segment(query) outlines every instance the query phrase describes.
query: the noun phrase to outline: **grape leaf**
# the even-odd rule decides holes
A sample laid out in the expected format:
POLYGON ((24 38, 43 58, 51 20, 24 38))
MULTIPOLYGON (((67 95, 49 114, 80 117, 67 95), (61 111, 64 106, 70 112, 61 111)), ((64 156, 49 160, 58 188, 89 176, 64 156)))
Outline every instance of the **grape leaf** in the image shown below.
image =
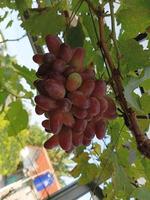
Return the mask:
POLYGON ((28 124, 28 114, 25 109, 24 109, 22 104, 21 101, 17 100, 18 101, 12 102, 13 103, 9 104, 9 108, 5 116, 5 119, 9 121, 9 124, 7 128, 8 133, 10 136, 15 135, 24 129, 27 128, 28 124))
POLYGON ((21 66, 15 63, 14 62, 13 66, 17 71, 17 73, 23 77, 24 77, 27 82, 31 87, 33 90, 34 88, 33 82, 35 81, 36 78, 35 71, 35 70, 32 69, 30 70, 26 67, 25 66, 21 67, 21 66))
POLYGON ((137 102, 133 96, 133 91, 141 84, 146 80, 150 79, 150 67, 146 67, 148 68, 145 68, 144 72, 144 76, 143 73, 140 77, 136 78, 130 78, 128 82, 124 88, 124 94, 126 99, 130 105, 136 109, 141 112, 141 109, 138 102, 139 98, 138 98, 137 102))
POLYGON ((121 40, 119 44, 120 49, 122 56, 122 57, 121 61, 126 64, 126 68, 124 65, 121 69, 122 72, 124 73, 128 73, 130 71, 150 65, 150 58, 149 51, 143 49, 142 45, 141 45, 136 41, 132 39, 128 39, 130 40, 121 40))
POLYGON ((144 109, 144 112, 148 114, 149 112, 150 114, 150 95, 145 94, 144 93, 140 99, 140 101, 142 108, 143 111, 144 109))
POLYGON ((131 0, 133 1, 127 0, 122 0, 120 8, 118 9, 117 16, 117 20, 118 24, 121 24, 124 31, 124 33, 125 37, 129 38, 133 38, 138 35, 139 32, 144 32, 148 25, 149 27, 150 23, 150 14, 149 9, 150 11, 150 5, 149 0, 131 0))
POLYGON ((83 47, 84 43, 85 37, 83 30, 82 25, 79 20, 77 26, 68 28, 66 32, 66 34, 65 39, 68 44, 72 47, 83 47))
POLYGON ((44 36, 50 33, 51 34, 57 34, 64 30, 65 24, 65 23, 64 19, 62 15, 58 15, 58 10, 54 8, 50 8, 50 7, 48 8, 42 12, 42 14, 38 12, 35 12, 31 13, 30 18, 25 21, 20 25, 25 28, 27 32, 31 33, 33 35, 40 35, 44 36))
POLYGON ((150 196, 150 188, 142 187, 138 187, 140 188, 136 188, 133 193, 132 195, 134 195, 134 197, 140 200, 149 200, 150 196))

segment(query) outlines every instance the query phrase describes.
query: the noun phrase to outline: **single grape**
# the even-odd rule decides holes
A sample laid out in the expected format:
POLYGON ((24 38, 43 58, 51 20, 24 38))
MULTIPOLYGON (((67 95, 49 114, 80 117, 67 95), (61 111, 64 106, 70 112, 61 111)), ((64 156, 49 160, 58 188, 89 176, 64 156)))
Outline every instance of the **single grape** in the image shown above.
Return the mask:
POLYGON ((114 102, 109 96, 105 96, 106 101, 107 99, 108 106, 107 110, 103 113, 103 117, 110 120, 113 119, 115 119, 117 116, 116 110, 116 106, 114 102))
POLYGON ((35 101, 38 106, 45 111, 50 111, 57 108, 56 101, 45 96, 41 95, 38 95, 35 97, 35 101))
POLYGON ((70 150, 72 146, 72 130, 69 128, 64 126, 59 133, 59 143, 62 149, 64 149, 66 151, 70 150))
POLYGON ((64 72, 66 68, 66 64, 64 60, 58 58, 53 62, 52 67, 52 69, 57 72, 62 73, 64 72))
POLYGON ((55 99, 60 99, 64 98, 66 92, 64 86, 57 81, 58 80, 52 79, 47 79, 44 83, 44 87, 47 92, 49 96, 55 99))
POLYGON ((38 64, 42 64, 43 62, 43 55, 41 54, 35 54, 33 57, 33 61, 37 63, 38 64))
POLYGON ((79 119, 85 119, 87 115, 88 114, 86 109, 82 109, 75 106, 72 107, 72 112, 75 117, 79 119))
POLYGON ((101 80, 96 80, 95 83, 95 88, 92 94, 92 96, 93 96, 99 99, 103 97, 106 93, 106 85, 105 81, 101 80))
POLYGON ((99 99, 100 107, 100 112, 103 113, 107 110, 108 106, 108 103, 106 99, 105 100, 105 96, 99 99))
POLYGON ((51 149, 59 145, 58 135, 53 135, 52 137, 47 140, 44 144, 44 147, 47 149, 51 149))
POLYGON ((90 107, 88 109, 88 114, 90 114, 92 116, 96 116, 100 111, 100 104, 97 98, 93 97, 91 97, 89 98, 90 102, 90 107))
POLYGON ((78 91, 74 91, 68 95, 68 98, 71 100, 73 105, 82 109, 86 109, 90 106, 90 102, 89 99, 86 98, 82 92, 78 91))
POLYGON ((94 80, 86 79, 88 80, 84 80, 80 88, 79 87, 79 91, 81 91, 85 96, 89 97, 92 93, 95 87, 95 81, 94 80))
POLYGON ((49 64, 43 63, 45 64, 40 65, 40 68, 39 66, 37 73, 36 71, 36 75, 38 78, 42 78, 46 76, 47 76, 47 72, 51 69, 50 68, 49 64))
POLYGON ((80 132, 82 131, 83 133, 86 128, 87 124, 87 120, 83 120, 77 119, 76 118, 75 123, 73 127, 73 131, 80 132))
POLYGON ((54 54, 49 53, 45 53, 43 56, 43 62, 48 64, 52 64, 52 63, 55 59, 55 58, 54 54))
POLYGON ((61 41, 57 36, 49 35, 48 34, 45 38, 46 43, 49 51, 51 52, 49 53, 53 53, 56 57, 59 52, 60 46, 62 42, 61 41))
POLYGON ((73 54, 72 58, 70 62, 70 65, 76 67, 77 72, 78 71, 82 71, 83 69, 83 63, 85 52, 84 48, 83 48, 80 47, 76 48, 73 54))
POLYGON ((100 120, 98 122, 97 121, 95 125, 96 137, 99 139, 103 139, 105 135, 106 129, 106 124, 105 120, 102 119, 100 120))
POLYGON ((78 135, 80 134, 73 134, 72 132, 72 142, 74 146, 78 146, 82 145, 83 135, 83 134, 78 135))
POLYGON ((63 124, 69 127, 73 127, 73 126, 75 122, 75 120, 71 112, 64 112, 62 115, 63 120, 62 118, 62 120, 63 124))
POLYGON ((70 74, 67 79, 66 84, 66 89, 71 92, 76 90, 81 86, 82 82, 82 78, 79 73, 74 72, 70 74))
POLYGON ((42 125, 45 129, 50 131, 50 120, 44 120, 42 123, 42 125))
POLYGON ((93 122, 89 122, 91 123, 88 123, 86 128, 84 132, 84 136, 89 139, 93 139, 95 135, 95 124, 93 122))
POLYGON ((59 100, 58 99, 57 104, 58 106, 60 111, 65 112, 69 112, 70 111, 72 106, 72 103, 68 98, 64 98, 59 100))
POLYGON ((35 110, 36 114, 41 115, 45 112, 44 111, 42 108, 37 105, 36 104, 35 110))
POLYGON ((76 68, 72 66, 67 66, 64 72, 64 76, 67 77, 72 73, 76 72, 76 68))
POLYGON ((36 80, 35 79, 34 83, 33 83, 36 88, 41 95, 47 96, 47 93, 45 89, 44 88, 44 81, 46 80, 38 80, 40 79, 36 80))
POLYGON ((52 71, 48 73, 48 79, 54 79, 58 82, 57 83, 64 85, 66 80, 65 81, 65 77, 58 72, 52 70, 52 71))
POLYGON ((87 138, 84 136, 82 142, 83 145, 85 146, 89 146, 91 143, 91 139, 87 138))
POLYGON ((56 134, 60 132, 61 129, 63 124, 63 120, 62 113, 57 110, 56 110, 51 114, 50 121, 50 128, 52 132, 52 133, 56 134))
POLYGON ((58 57, 65 61, 67 63, 71 60, 72 56, 72 50, 70 46, 64 43, 60 45, 60 47, 58 57))
POLYGON ((88 68, 90 69, 87 69, 80 73, 82 77, 83 80, 95 79, 95 72, 93 68, 88 68))

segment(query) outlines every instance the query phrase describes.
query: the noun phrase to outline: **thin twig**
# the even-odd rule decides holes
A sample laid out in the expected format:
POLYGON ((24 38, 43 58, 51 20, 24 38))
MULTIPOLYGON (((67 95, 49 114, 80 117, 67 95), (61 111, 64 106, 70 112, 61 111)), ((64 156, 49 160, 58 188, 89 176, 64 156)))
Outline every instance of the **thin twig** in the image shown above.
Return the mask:
POLYGON ((26 37, 26 34, 22 35, 21 37, 14 39, 7 39, 0 41, 0 43, 10 42, 19 41, 25 37, 26 37))

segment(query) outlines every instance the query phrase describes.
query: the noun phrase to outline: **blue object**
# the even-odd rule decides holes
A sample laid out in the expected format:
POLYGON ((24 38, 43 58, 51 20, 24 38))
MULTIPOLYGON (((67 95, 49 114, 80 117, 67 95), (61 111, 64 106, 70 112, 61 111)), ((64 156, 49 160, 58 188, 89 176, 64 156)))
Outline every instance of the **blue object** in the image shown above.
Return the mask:
POLYGON ((54 178, 52 174, 49 172, 46 173, 41 175, 37 177, 33 180, 33 182, 37 190, 37 191, 41 191, 45 189, 45 188, 49 186, 54 182, 54 178))

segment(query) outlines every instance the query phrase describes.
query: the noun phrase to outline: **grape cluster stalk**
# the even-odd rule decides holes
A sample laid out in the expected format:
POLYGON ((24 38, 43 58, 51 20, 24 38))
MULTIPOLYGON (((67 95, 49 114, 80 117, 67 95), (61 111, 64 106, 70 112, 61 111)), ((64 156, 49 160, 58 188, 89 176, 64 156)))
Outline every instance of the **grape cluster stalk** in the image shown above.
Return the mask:
POLYGON ((45 129, 46 132, 53 133, 53 136, 48 139, 44 144, 44 148, 51 149, 59 145, 64 150, 68 153, 78 146, 83 145, 90 145, 92 140, 96 136, 99 140, 104 138, 108 121, 117 117, 115 103, 110 97, 106 95, 106 84, 104 80, 96 80, 93 64, 89 64, 89 66, 85 68, 83 63, 84 61, 85 52, 84 48, 79 47, 75 48, 71 48, 68 44, 62 42, 57 36, 47 35, 45 39, 49 52, 43 55, 39 54, 33 55, 33 61, 40 65, 35 75, 39 78, 34 83, 35 86, 39 94, 35 98, 36 105, 35 110, 38 115, 44 114, 46 118, 42 123, 42 125, 45 129))

